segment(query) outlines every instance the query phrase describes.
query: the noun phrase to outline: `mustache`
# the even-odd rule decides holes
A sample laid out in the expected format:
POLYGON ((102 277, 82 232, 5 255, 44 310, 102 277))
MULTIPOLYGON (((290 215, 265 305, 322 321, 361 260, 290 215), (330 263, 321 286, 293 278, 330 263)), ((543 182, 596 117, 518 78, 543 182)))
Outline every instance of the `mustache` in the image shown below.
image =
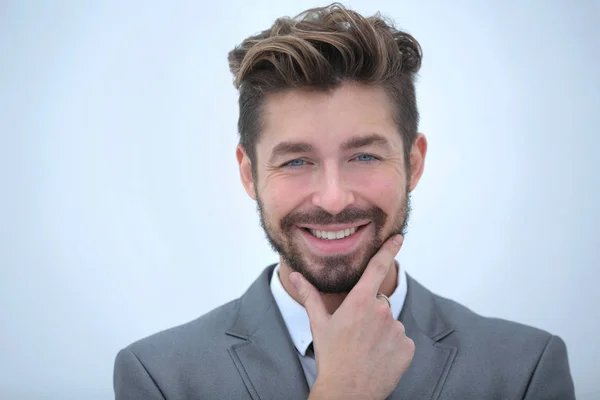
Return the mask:
POLYGON ((362 220, 369 220, 374 222, 376 226, 382 226, 387 218, 387 214, 381 209, 375 206, 365 209, 351 207, 344 209, 339 213, 334 215, 320 208, 309 212, 293 212, 284 217, 281 221, 281 228, 285 231, 289 230, 294 226, 300 224, 321 224, 325 225, 332 224, 348 224, 362 220))

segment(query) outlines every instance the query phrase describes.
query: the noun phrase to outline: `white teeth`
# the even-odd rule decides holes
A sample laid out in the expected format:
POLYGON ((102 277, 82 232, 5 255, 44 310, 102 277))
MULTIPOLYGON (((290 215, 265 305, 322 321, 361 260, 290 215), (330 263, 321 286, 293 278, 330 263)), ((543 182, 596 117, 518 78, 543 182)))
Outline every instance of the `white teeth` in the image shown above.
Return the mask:
POLYGON ((351 235, 355 233, 357 229, 356 227, 352 228, 348 228, 343 230, 337 231, 323 231, 312 229, 310 231, 313 235, 319 238, 327 240, 332 240, 341 239, 351 235))

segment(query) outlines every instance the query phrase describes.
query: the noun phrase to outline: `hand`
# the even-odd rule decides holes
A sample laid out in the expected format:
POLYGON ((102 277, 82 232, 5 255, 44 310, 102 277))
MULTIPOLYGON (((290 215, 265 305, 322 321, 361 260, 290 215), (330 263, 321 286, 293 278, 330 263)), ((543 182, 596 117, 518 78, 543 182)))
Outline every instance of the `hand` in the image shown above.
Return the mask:
POLYGON ((386 300, 376 297, 380 287, 402 244, 402 237, 398 235, 389 239, 371 259, 359 281, 347 296, 333 315, 328 313, 320 293, 298 272, 290 273, 290 279, 296 288, 301 302, 307 311, 310 321, 317 366, 317 378, 311 392, 310 399, 385 399, 397 385, 401 377, 408 368, 414 355, 414 342, 405 335, 404 326, 394 318, 386 300))

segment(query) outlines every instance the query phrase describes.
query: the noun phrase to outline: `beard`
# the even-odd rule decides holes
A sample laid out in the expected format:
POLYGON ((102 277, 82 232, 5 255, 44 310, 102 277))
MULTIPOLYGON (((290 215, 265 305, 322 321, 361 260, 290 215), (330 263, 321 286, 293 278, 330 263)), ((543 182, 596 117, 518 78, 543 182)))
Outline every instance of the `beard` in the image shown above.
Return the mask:
POLYGON ((375 206, 363 209, 350 207, 335 215, 331 214, 320 208, 310 212, 292 212, 284 217, 279 223, 280 227, 277 231, 266 216, 264 204, 257 194, 257 202, 261 225, 272 248, 292 270, 300 273, 318 290, 322 293, 332 294, 349 293, 361 277, 371 259, 379 250, 385 241, 397 233, 405 237, 410 211, 410 193, 407 187, 404 200, 396 214, 389 216, 380 208, 375 206), (360 249, 350 254, 327 256, 319 256, 304 253, 294 240, 294 230, 301 229, 296 226, 302 224, 317 224, 321 225, 336 224, 345 224, 368 220, 374 229, 374 233, 360 249), (386 232, 382 231, 389 218, 394 218, 391 228, 386 232))

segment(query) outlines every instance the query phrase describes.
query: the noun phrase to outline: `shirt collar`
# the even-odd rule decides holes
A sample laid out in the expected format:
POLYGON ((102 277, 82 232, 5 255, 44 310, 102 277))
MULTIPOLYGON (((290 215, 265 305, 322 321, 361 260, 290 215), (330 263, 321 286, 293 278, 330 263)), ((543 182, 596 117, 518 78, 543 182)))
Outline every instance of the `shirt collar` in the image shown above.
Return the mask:
MULTIPOLYGON (((297 350, 302 356, 306 356, 306 351, 313 340, 310 328, 310 321, 304 307, 294 300, 284 288, 279 278, 279 266, 278 264, 273 273, 270 284, 272 293, 286 325, 292 340, 297 350)), ((391 309, 395 319, 399 319, 405 300, 407 292, 407 281, 406 274, 403 268, 399 268, 399 272, 397 275, 397 283, 396 288, 390 297, 391 309)))

